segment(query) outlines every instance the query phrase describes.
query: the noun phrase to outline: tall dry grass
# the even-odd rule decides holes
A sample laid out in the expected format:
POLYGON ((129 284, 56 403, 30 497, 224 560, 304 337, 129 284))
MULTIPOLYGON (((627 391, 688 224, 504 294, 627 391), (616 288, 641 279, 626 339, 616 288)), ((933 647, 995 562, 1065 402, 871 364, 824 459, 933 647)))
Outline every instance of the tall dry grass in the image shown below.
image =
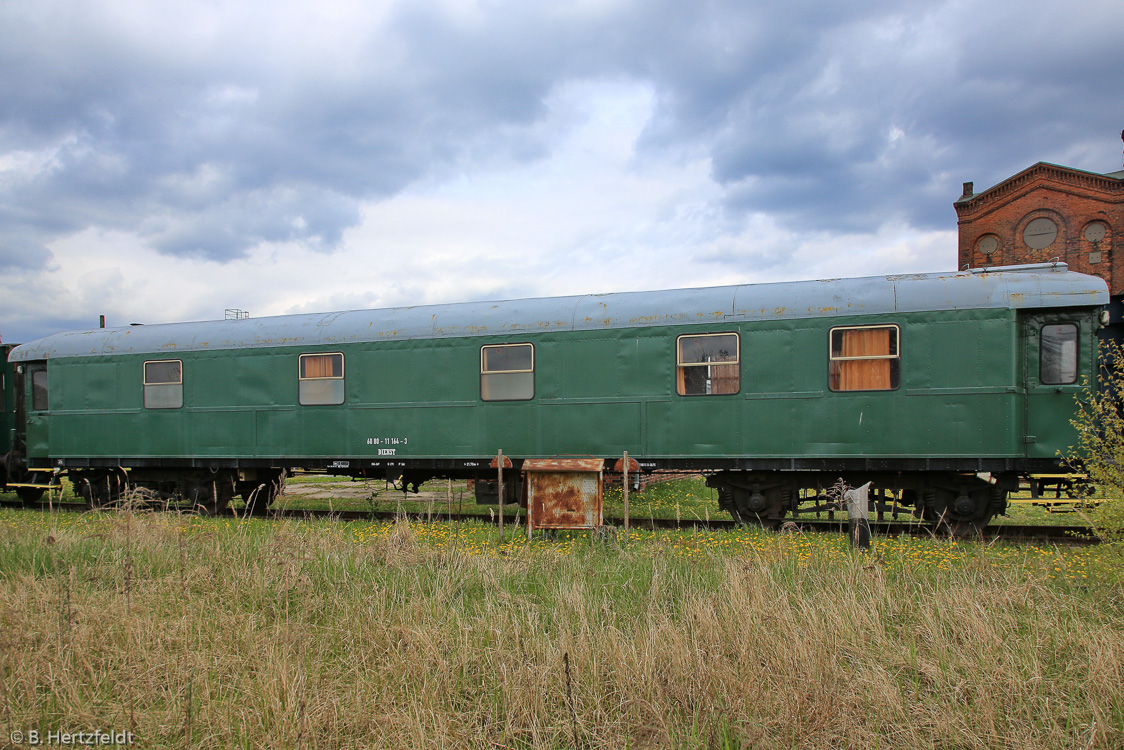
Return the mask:
POLYGON ((1092 597, 975 560, 950 573, 909 572, 890 575, 863 556, 841 566, 771 554, 689 561, 648 549, 610 545, 559 555, 531 552, 492 557, 428 548, 404 525, 361 545, 339 525, 251 522, 202 524, 171 516, 121 516, 99 520, 95 531, 54 530, 49 537, 0 526, 0 662, 5 732, 33 730, 135 730, 139 747, 698 748, 1111 748, 1124 744, 1124 624, 1119 587, 1092 597))

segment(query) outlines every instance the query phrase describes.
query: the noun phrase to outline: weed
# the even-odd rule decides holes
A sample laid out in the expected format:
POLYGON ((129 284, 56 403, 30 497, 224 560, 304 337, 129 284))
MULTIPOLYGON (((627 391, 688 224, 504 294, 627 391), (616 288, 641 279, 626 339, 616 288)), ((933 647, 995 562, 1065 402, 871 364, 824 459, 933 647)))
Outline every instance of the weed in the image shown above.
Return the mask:
POLYGON ((131 706, 138 740, 143 747, 634 747, 743 748, 913 747, 1108 748, 1124 743, 1124 633, 1121 561, 1110 548, 964 544, 936 539, 880 539, 878 559, 854 553, 840 535, 772 534, 747 528, 729 532, 635 530, 628 541, 590 543, 588 533, 562 532, 555 541, 508 535, 500 542, 487 523, 448 524, 296 522, 131 513, 64 514, 0 511, 0 712, 9 729, 129 728, 131 706))

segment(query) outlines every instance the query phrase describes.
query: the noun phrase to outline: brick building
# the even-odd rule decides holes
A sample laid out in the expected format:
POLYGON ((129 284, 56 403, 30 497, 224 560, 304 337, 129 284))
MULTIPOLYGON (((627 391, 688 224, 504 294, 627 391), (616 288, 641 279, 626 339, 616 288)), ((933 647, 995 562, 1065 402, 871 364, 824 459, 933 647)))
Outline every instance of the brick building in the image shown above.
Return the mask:
POLYGON ((1040 162, 986 190, 975 194, 972 182, 965 182, 963 195, 953 203, 959 220, 959 268, 1014 265, 1062 260, 1072 270, 1099 276, 1108 283, 1114 303, 1113 319, 1118 319, 1121 299, 1124 294, 1124 171, 1101 174, 1040 162))

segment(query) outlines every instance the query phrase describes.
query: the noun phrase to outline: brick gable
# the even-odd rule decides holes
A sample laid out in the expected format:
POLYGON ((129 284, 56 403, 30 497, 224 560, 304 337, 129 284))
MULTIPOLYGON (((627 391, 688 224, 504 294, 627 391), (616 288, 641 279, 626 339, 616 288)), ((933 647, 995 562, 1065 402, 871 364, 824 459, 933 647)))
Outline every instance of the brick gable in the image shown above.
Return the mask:
POLYGON ((1124 293, 1124 173, 1099 174, 1041 162, 980 193, 972 192, 972 183, 965 183, 965 192, 954 204, 958 216, 959 238, 958 267, 986 267, 1048 262, 1056 259, 1067 263, 1071 270, 1098 276, 1106 280, 1113 296, 1124 293), (1034 224, 1029 237, 1025 230, 1037 219, 1049 219, 1034 224), (988 256, 982 250, 990 245, 995 248, 988 256), (1056 235, 1051 239, 1050 221, 1056 229, 1056 235))

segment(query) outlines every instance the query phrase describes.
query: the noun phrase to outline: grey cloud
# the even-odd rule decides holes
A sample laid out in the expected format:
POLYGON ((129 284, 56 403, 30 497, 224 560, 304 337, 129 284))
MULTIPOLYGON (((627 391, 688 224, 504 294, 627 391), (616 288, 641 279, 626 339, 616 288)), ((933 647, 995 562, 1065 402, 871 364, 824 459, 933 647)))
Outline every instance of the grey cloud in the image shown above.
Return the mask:
POLYGON ((51 258, 51 254, 48 249, 38 242, 34 236, 29 236, 25 233, 20 233, 16 230, 0 237, 0 274, 6 275, 41 270, 46 268, 51 258))
POLYGON ((63 142, 52 167, 0 184, 0 194, 11 221, 49 238, 90 225, 137 230, 163 252, 220 258, 238 256, 259 240, 292 239, 330 249, 348 226, 358 222, 358 201, 390 195, 441 165, 507 148, 520 159, 545 154, 546 146, 509 125, 532 122, 541 112, 543 97, 553 83, 551 68, 515 64, 529 50, 511 49, 516 30, 509 28, 482 35, 461 34, 432 13, 427 22, 403 13, 386 36, 401 34, 407 62, 389 67, 380 61, 379 34, 371 40, 371 56, 350 73, 322 82, 280 62, 253 67, 238 62, 238 51, 228 50, 229 71, 219 61, 185 66, 182 55, 164 55, 135 39, 120 39, 92 20, 86 36, 74 21, 52 30, 46 19, 1 61, 7 70, 0 151, 49 149, 63 142), (220 177, 207 184, 192 177, 209 171, 220 177), (502 140, 487 137, 497 129, 505 132, 502 140))
POLYGON ((260 241, 300 241, 315 247, 332 248, 340 239, 343 229, 359 221, 358 203, 353 199, 312 185, 233 193, 227 200, 208 205, 205 209, 192 212, 180 211, 154 218, 143 219, 137 227, 159 250, 179 255, 191 255, 220 260, 238 252, 245 244, 260 241))
MULTIPOLYGON (((330 250, 358 219, 360 202, 392 195, 417 180, 480 164, 535 160, 550 152, 552 134, 538 129, 549 92, 570 79, 626 77, 649 82, 657 93, 657 111, 641 143, 641 158, 686 149, 709 154, 730 217, 766 211, 789 228, 868 232, 892 215, 924 227, 950 226, 960 180, 995 181, 1054 153, 1070 153, 1074 142, 1089 143, 1119 115, 1114 97, 1115 45, 1122 24, 1107 5, 1089 3, 1101 16, 1041 3, 1017 25, 1005 11, 952 1, 935 6, 891 0, 858 4, 805 0, 777 3, 720 2, 693 4, 664 0, 580 11, 546 4, 500 3, 454 20, 437 4, 403 3, 383 26, 359 30, 351 48, 318 47, 312 32, 296 48, 271 39, 268 24, 251 38, 233 26, 210 35, 161 29, 157 40, 95 7, 12 2, 0 8, 6 43, 0 46, 0 152, 58 150, 49 166, 0 181, 0 221, 29 248, 89 226, 135 230, 161 251, 219 259, 239 256, 260 241, 295 241, 330 250)), ((0 264, 20 255, 3 239, 0 264)), ((1087 148, 1089 163, 1074 166, 1096 168, 1094 147, 1087 148)))
MULTIPOLYGON (((842 231, 870 231, 890 217, 899 217, 921 228, 952 227, 951 202, 959 195, 960 181, 986 174, 981 183, 996 181, 1050 155, 1101 128, 1105 147, 1110 145, 1118 104, 1105 95, 1112 67, 1095 68, 1104 51, 1044 45, 1041 55, 1026 53, 1031 41, 1004 17, 950 3, 942 8, 823 31, 819 44, 808 46, 806 59, 772 73, 770 79, 731 93, 727 125, 716 137, 712 151, 715 179, 728 187, 728 206, 733 212, 768 211, 794 227, 842 231), (987 28, 990 51, 982 55, 968 46, 981 40, 953 34, 948 27, 960 22, 964 28, 987 28), (1056 71, 1042 76, 1042 57, 1074 79, 1072 87, 1059 85, 1056 71)), ((1043 7, 1040 11, 1058 18, 1071 16, 1072 11, 1043 7)), ((1074 166, 1106 170, 1110 164, 1074 166)))

